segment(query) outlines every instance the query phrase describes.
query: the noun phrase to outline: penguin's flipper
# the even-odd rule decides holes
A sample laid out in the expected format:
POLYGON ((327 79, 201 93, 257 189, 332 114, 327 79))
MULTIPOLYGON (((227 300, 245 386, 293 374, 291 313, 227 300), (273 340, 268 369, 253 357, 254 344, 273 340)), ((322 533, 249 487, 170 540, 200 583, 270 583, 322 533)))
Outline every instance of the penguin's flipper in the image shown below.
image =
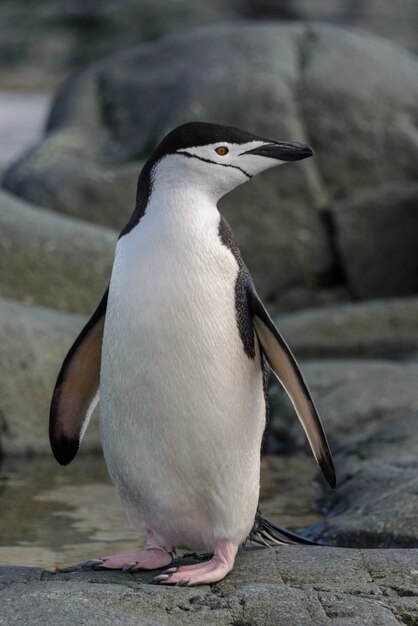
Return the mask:
POLYGON ((336 484, 335 470, 328 442, 316 408, 302 374, 291 351, 280 334, 255 291, 252 289, 251 301, 253 324, 262 348, 270 366, 289 396, 308 439, 313 453, 328 483, 334 488, 336 484))
POLYGON ((108 294, 107 289, 101 302, 85 326, 69 351, 60 370, 53 394, 50 411, 49 435, 51 447, 56 460, 62 465, 66 465, 71 462, 76 455, 92 414, 98 402, 100 375, 102 341, 108 294))

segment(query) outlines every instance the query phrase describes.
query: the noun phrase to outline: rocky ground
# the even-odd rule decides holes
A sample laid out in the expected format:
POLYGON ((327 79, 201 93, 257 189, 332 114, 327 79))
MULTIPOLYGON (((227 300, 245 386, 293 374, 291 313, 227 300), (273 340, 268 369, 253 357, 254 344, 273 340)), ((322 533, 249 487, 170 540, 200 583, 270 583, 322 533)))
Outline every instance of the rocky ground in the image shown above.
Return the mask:
MULTIPOLYGON (((34 569, 6 567, 0 570, 0 624, 88 623, 183 624, 410 625, 418 624, 418 480, 416 424, 418 417, 418 335, 416 186, 418 65, 414 56, 377 39, 323 25, 240 24, 218 27, 150 44, 108 59, 80 74, 60 91, 50 115, 46 137, 6 171, 0 203, 0 442, 5 457, 49 453, 46 425, 51 393, 62 358, 99 299, 108 282, 117 232, 131 212, 138 169, 149 151, 169 127, 196 117, 240 125, 261 133, 312 142, 317 156, 308 162, 269 173, 232 195, 221 207, 233 225, 259 290, 301 364, 322 416, 334 452, 338 481, 335 493, 323 488, 323 496, 315 505, 325 520, 305 530, 308 535, 333 547, 303 547, 253 551, 240 555, 236 569, 226 580, 208 589, 168 589, 147 585, 150 575, 79 571, 53 573, 34 569)), ((266 448, 289 455, 307 444, 291 407, 277 384, 271 381, 271 422, 266 448)), ((93 420, 81 452, 99 450, 97 420, 93 420)))
POLYGON ((239 555, 235 569, 224 581, 210 587, 168 589, 150 585, 151 573, 89 572, 76 566, 58 574, 34 568, 0 567, 0 625, 26 624, 37 625, 58 621, 62 624, 142 624, 155 626, 173 624, 289 625, 314 626, 333 624, 340 626, 393 625, 413 626, 418 623, 418 537, 416 520, 418 484, 417 462, 418 442, 413 435, 418 417, 416 413, 362 437, 357 435, 356 440, 340 449, 335 456, 339 484, 335 493, 327 492, 318 504, 326 514, 326 521, 309 528, 307 534, 324 542, 348 547, 303 546, 248 550, 239 555))
POLYGON ((121 624, 151 626, 215 625, 268 626, 317 626, 329 624, 339 626, 396 626, 417 624, 418 550, 360 550, 314 547, 283 547, 246 552, 239 555, 235 569, 224 581, 210 587, 188 588, 167 588, 150 585, 150 573, 129 574, 116 572, 77 571, 57 574, 33 568, 0 568, 0 598, 2 606, 0 625, 41 625, 52 622, 70 626, 74 624, 105 625, 121 624))

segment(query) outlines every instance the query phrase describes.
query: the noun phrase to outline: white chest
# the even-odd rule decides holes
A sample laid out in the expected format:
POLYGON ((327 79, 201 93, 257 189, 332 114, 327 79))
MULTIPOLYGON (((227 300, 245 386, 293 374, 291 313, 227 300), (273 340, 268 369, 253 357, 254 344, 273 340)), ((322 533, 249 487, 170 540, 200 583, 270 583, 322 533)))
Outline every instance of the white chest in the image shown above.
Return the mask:
MULTIPOLYGON (((196 539, 195 545, 210 545, 214 534, 227 531, 206 528, 216 502, 220 529, 232 524, 238 534, 248 532, 253 520, 258 497, 259 458, 265 411, 259 355, 250 360, 245 354, 238 330, 235 311, 235 284, 238 272, 237 261, 218 237, 219 215, 214 207, 196 207, 195 218, 186 222, 173 212, 147 212, 137 227, 119 241, 111 280, 103 346, 101 386, 102 439, 109 471, 120 492, 127 494, 131 502, 137 502, 142 514, 149 524, 172 533, 175 523, 164 529, 164 519, 169 508, 171 517, 201 511, 205 520, 186 530, 188 538, 198 529, 210 535, 209 539, 196 539)), ((178 546, 182 538, 172 538, 178 546)), ((185 529, 184 519, 177 526, 185 529)))

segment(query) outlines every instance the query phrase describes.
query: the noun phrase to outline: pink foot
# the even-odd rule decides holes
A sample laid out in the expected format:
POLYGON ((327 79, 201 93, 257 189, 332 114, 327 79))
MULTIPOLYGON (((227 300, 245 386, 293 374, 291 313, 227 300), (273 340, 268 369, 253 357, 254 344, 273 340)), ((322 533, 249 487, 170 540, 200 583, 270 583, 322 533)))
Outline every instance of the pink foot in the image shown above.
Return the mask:
POLYGON ((85 562, 84 566, 91 566, 95 569, 120 569, 131 572, 144 569, 149 570, 162 568, 170 564, 172 560, 172 556, 166 548, 159 545, 152 531, 149 531, 146 547, 143 551, 110 556, 85 562))
POLYGON ((153 582, 179 586, 193 586, 203 584, 209 584, 217 582, 221 580, 232 570, 239 545, 227 540, 221 540, 217 545, 213 557, 208 561, 194 565, 175 567, 170 568, 161 574, 153 578, 153 582))

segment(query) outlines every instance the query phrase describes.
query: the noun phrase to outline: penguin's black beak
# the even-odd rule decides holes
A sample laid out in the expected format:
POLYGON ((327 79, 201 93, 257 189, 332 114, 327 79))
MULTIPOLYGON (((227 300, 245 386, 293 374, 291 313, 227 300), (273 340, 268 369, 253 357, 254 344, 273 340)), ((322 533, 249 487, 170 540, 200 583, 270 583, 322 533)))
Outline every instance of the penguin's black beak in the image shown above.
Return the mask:
POLYGON ((295 161, 304 159, 313 155, 314 151, 307 145, 295 142, 275 142, 273 143, 268 143, 248 151, 241 153, 243 155, 253 154, 283 161, 295 161))

